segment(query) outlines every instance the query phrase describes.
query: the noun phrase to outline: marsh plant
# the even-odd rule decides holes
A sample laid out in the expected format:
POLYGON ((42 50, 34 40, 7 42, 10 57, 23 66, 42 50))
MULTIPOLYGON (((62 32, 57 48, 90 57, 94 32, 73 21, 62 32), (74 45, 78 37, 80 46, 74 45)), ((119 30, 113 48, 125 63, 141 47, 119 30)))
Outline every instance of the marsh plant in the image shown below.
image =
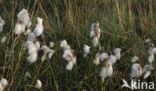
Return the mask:
POLYGON ((1 76, 0 85, 0 91, 10 90, 12 91, 17 90, 36 91, 34 90, 49 91, 75 90, 86 91, 98 91, 130 90, 132 86, 135 89, 155 89, 153 86, 156 78, 155 71, 156 62, 155 61, 156 49, 155 45, 156 33, 156 4, 155 0, 0 0, 0 40, 1 38, 0 47, 0 78, 1 76), (126 81, 133 81, 133 86, 125 85, 127 87, 122 87, 122 83, 126 83, 126 81))

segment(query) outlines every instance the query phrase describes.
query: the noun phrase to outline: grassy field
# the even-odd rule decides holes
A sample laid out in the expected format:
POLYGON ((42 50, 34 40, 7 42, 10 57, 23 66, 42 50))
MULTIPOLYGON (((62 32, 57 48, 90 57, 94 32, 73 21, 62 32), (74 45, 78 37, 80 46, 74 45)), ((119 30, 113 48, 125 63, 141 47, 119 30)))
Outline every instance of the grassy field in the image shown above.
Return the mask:
MULTIPOLYGON (((130 82, 130 76, 132 63, 131 62, 131 58, 136 55, 140 57, 139 63, 143 66, 148 63, 148 47, 145 43, 145 39, 147 38, 151 39, 154 44, 156 44, 156 4, 155 0, 0 0, 0 15, 5 21, 5 25, 2 33, 0 33, 0 38, 7 36, 6 42, 0 45, 0 77, 8 79, 8 85, 6 89, 12 91, 16 90, 29 91, 36 91, 35 85, 37 78, 41 80, 43 87, 39 90, 44 91, 65 91, 63 90, 71 91, 75 90, 82 91, 113 91, 130 90, 125 88, 121 89, 122 84, 122 78, 130 82), (23 8, 27 9, 31 18, 32 24, 31 29, 33 30, 37 21, 37 16, 43 18, 44 28, 44 34, 40 37, 36 38, 40 41, 41 45, 48 45, 51 40, 55 43, 54 49, 55 53, 51 60, 47 59, 43 62, 41 62, 42 51, 39 51, 38 60, 34 64, 29 64, 27 60, 28 52, 24 50, 24 43, 26 40, 26 35, 23 34, 19 35, 15 35, 13 31, 17 20, 17 15, 23 8), (113 66, 114 72, 113 76, 107 78, 103 83, 99 75, 99 74, 103 65, 101 64, 97 66, 93 63, 94 56, 98 52, 107 52, 111 55, 114 48, 121 48, 121 59, 113 66), (89 38, 91 24, 99 21, 101 30, 100 45, 102 46, 102 50, 92 47, 90 52, 87 58, 83 58, 83 45, 86 44, 92 46, 92 41, 90 37, 89 38), (62 58, 63 51, 60 47, 60 41, 64 40, 65 38, 73 50, 74 49, 77 56, 77 64, 73 67, 72 71, 66 70, 67 61, 62 58), (25 78, 25 73, 27 72, 31 73, 32 77, 30 78, 25 78)), ((156 82, 156 73, 154 70, 148 79, 144 79, 142 77, 138 78, 142 81, 152 81, 156 82)), ((154 68, 156 65, 156 60, 153 63, 154 68)))

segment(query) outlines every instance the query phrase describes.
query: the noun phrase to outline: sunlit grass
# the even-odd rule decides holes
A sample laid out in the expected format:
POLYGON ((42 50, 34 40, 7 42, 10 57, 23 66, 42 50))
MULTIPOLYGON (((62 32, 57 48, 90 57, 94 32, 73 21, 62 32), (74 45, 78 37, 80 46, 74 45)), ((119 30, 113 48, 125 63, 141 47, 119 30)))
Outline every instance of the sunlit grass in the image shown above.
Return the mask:
MULTIPOLYGON (((10 0, 0 0, 0 16, 4 19, 6 23, 2 33, 0 33, 0 38, 7 35, 7 41, 0 45, 0 76, 8 79, 9 84, 6 90, 37 90, 33 87, 35 84, 37 79, 41 80, 43 84, 42 90, 96 90, 104 90, 108 91, 115 90, 120 90, 122 83, 122 79, 130 80, 131 64, 131 58, 136 55, 140 57, 139 63, 143 65, 147 64, 148 53, 147 52, 148 48, 144 41, 147 38, 149 38, 155 42, 156 36, 156 10, 154 0, 136 0, 71 0, 10 0), (23 50, 23 45, 26 40, 26 36, 23 34, 18 36, 13 34, 13 30, 15 26, 17 19, 17 13, 24 8, 28 10, 31 18, 32 24, 32 29, 34 29, 37 20, 36 19, 38 16, 43 18, 44 28, 44 35, 38 39, 42 45, 44 44, 48 45, 51 40, 55 43, 55 53, 51 60, 46 59, 42 64, 41 60, 42 52, 39 52, 39 56, 37 62, 30 65, 27 60, 28 53, 23 50), (121 55, 122 55, 121 59, 113 66, 114 70, 114 74, 113 77, 107 79, 102 83, 99 73, 101 71, 102 65, 96 66, 93 63, 93 58, 97 52, 107 52, 110 54, 116 46, 122 49, 121 55), (92 48, 91 51, 86 58, 83 58, 83 44, 91 45, 92 41, 89 36, 90 28, 91 24, 95 22, 100 22, 101 33, 100 44, 102 47, 102 51, 97 48, 92 48), (71 47, 71 48, 75 50, 77 57, 77 64, 73 67, 72 71, 67 71, 66 66, 67 62, 62 58, 62 50, 59 46, 60 42, 64 39, 66 39, 71 47), (32 74, 32 78, 28 79, 24 78, 25 72, 29 72, 32 74)), ((155 81, 155 72, 145 81, 155 81)), ((155 61, 154 64, 155 67, 155 61)))

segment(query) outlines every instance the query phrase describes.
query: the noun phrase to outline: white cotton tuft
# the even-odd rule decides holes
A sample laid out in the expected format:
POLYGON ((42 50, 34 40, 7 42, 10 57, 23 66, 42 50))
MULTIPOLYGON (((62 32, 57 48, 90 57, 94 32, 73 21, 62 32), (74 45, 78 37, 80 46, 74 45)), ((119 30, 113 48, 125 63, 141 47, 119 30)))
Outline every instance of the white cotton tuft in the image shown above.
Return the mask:
POLYGON ((66 67, 67 70, 72 70, 73 66, 73 62, 71 61, 69 62, 68 63, 66 67))
POLYGON ((117 57, 113 55, 110 55, 108 59, 109 62, 112 63, 113 66, 116 62, 117 60, 117 57))
POLYGON ((91 31, 94 30, 96 23, 92 23, 94 24, 91 24, 91 31))
POLYGON ((76 59, 77 59, 75 55, 72 59, 73 65, 77 64, 76 63, 76 59))
POLYGON ((35 87, 39 89, 42 87, 42 82, 38 79, 35 87))
POLYGON ((73 67, 76 63, 76 56, 71 58, 73 59, 70 61, 68 61, 68 63, 66 67, 67 70, 72 70, 73 67))
POLYGON ((100 54, 98 53, 97 52, 93 61, 94 64, 99 65, 100 62, 99 61, 100 54))
POLYGON ((148 51, 150 55, 153 54, 155 55, 156 53, 156 48, 154 46, 152 49, 151 47, 148 51))
POLYGON ((40 36, 43 32, 43 26, 42 22, 43 22, 42 18, 38 17, 37 16, 37 20, 38 22, 34 30, 34 34, 37 36, 40 36))
POLYGON ((50 60, 55 52, 54 50, 50 50, 48 56, 48 57, 50 60))
POLYGON ((71 50, 71 49, 66 40, 63 40, 62 42, 61 40, 60 47, 64 49, 62 57, 68 62, 67 66, 66 67, 67 70, 72 70, 74 64, 75 66, 76 62, 76 56, 73 55, 74 50, 71 50))
POLYGON ((51 48, 53 48, 55 44, 55 43, 51 41, 49 44, 51 48))
POLYGON ((82 56, 86 57, 90 51, 90 49, 91 47, 87 45, 84 45, 83 47, 84 55, 82 56))
POLYGON ((14 31, 15 34, 21 34, 22 32, 22 24, 18 23, 16 23, 14 31))
POLYGON ((93 46, 96 47, 97 47, 99 42, 98 41, 98 37, 94 37, 92 41, 93 46))
POLYGON ((142 73, 144 73, 149 69, 149 65, 145 65, 142 70, 142 73))
POLYGON ((147 71, 144 75, 144 79, 148 78, 150 76, 151 72, 152 71, 147 71))
POLYGON ((64 40, 62 42, 61 40, 60 47, 63 48, 65 49, 63 50, 70 49, 70 47, 67 42, 68 41, 64 40))
POLYGON ((1 86, 5 88, 8 84, 8 82, 4 77, 2 80, 1 78, 0 84, 1 82, 1 86))
POLYGON ((108 58, 108 53, 102 53, 99 58, 102 62, 103 61, 108 58))
POLYGON ((132 70, 130 75, 132 77, 130 78, 139 77, 142 75, 142 69, 140 64, 136 63, 132 65, 132 70))
POLYGON ((32 23, 33 22, 29 21, 28 22, 26 26, 28 29, 31 27, 32 23))
POLYGON ((0 17, 0 32, 4 31, 3 30, 3 26, 5 25, 5 21, 0 17))
POLYGON ((44 62, 46 59, 46 55, 45 54, 41 57, 41 61, 44 62))
POLYGON ((100 76, 102 79, 103 82, 104 80, 107 76, 107 67, 102 67, 102 69, 100 73, 100 76))
POLYGON ((37 48, 33 42, 31 41, 27 41, 25 44, 25 45, 28 49, 28 51, 29 55, 27 59, 28 59, 28 62, 32 63, 36 62, 38 56, 37 52, 37 48))
POLYGON ((32 41, 26 41, 25 45, 28 49, 28 53, 30 54, 33 53, 37 53, 37 49, 35 45, 32 41))
POLYGON ((92 31, 91 29, 90 34, 90 38, 94 37, 95 35, 96 37, 96 34, 93 29, 92 31))
POLYGON ((53 55, 53 53, 49 53, 48 56, 49 59, 51 59, 53 55))
POLYGON ((133 63, 139 60, 139 57, 135 56, 131 59, 131 63, 132 61, 133 63))
POLYGON ((112 65, 110 62, 108 65, 108 71, 107 69, 108 73, 107 73, 110 78, 113 74, 113 70, 112 65))
POLYGON ((28 59, 28 62, 32 63, 36 62, 38 56, 37 53, 32 53, 31 55, 30 53, 27 59, 28 59))
POLYGON ((18 16, 17 14, 18 19, 22 24, 27 25, 30 19, 28 12, 26 9, 22 9, 18 14, 18 16))
POLYGON ((31 23, 30 18, 28 12, 26 9, 22 9, 18 14, 17 16, 18 20, 18 21, 15 26, 14 33, 19 35, 20 34, 24 32, 25 32, 25 27, 29 28, 31 25, 30 21, 31 23))
POLYGON ((6 36, 4 36, 3 38, 2 36, 1 43, 4 43, 6 40, 6 36))
POLYGON ((121 49, 119 48, 115 48, 114 51, 116 57, 119 61, 121 54, 120 56, 121 49))
POLYGON ((106 66, 103 67, 100 73, 100 76, 102 79, 103 82, 106 77, 111 77, 113 74, 113 70, 112 65, 109 61, 106 65, 106 66))
POLYGON ((152 63, 154 60, 154 54, 150 54, 150 56, 148 58, 149 63, 152 63))
POLYGON ((145 42, 145 43, 149 43, 151 40, 150 39, 146 39, 145 42))
POLYGON ((49 52, 50 48, 49 48, 45 45, 44 44, 41 48, 42 51, 43 49, 44 54, 47 54, 49 52))
POLYGON ((0 82, 0 91, 3 91, 4 89, 4 88, 0 82))
POLYGON ((40 51, 40 45, 39 41, 35 41, 35 45, 38 51, 39 49, 40 51))
POLYGON ((97 32, 97 36, 99 40, 100 37, 101 29, 98 29, 97 32))
POLYGON ((67 61, 71 61, 73 57, 73 55, 70 49, 66 49, 66 51, 65 49, 62 57, 67 61))

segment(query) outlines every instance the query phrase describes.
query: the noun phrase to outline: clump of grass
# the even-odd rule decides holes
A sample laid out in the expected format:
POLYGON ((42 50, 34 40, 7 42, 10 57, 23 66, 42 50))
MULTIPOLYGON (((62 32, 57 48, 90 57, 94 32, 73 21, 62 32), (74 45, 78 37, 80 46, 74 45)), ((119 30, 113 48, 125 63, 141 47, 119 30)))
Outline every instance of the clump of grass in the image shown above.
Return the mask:
MULTIPOLYGON (((146 0, 148 1, 140 0, 122 0, 118 1, 110 0, 98 0, 100 1, 92 0, 46 0, 48 1, 40 0, 0 0, 0 16, 4 19, 6 24, 3 28, 3 32, 0 34, 0 38, 6 35, 7 39, 6 42, 0 45, 0 58, 1 56, 0 65, 0 76, 7 78, 9 84, 6 90, 36 90, 33 86, 36 82, 37 78, 38 79, 42 80, 43 86, 42 90, 109 90, 121 90, 121 79, 129 79, 131 70, 131 59, 134 55, 138 55, 140 59, 140 63, 144 65, 147 63, 147 47, 144 43, 145 38, 149 38, 155 41, 156 29, 156 24, 155 17, 156 19, 154 4, 155 6, 154 0, 146 0), (55 53, 51 60, 47 59, 42 64, 41 59, 38 58, 37 62, 31 65, 27 61, 28 54, 23 50, 25 39, 26 41, 26 36, 22 34, 22 35, 17 36, 13 33, 15 25, 17 19, 17 14, 22 8, 26 8, 29 11, 32 23, 32 29, 35 29, 36 19, 38 16, 43 18, 44 28, 44 36, 40 37, 39 39, 42 45, 47 44, 52 40, 55 44, 55 53), (95 66, 92 62, 94 56, 97 52, 101 52, 105 51, 109 53, 116 47, 118 47, 122 49, 120 61, 113 67, 116 69, 112 78, 109 78, 102 83, 99 74, 102 66, 95 66), (86 58, 83 58, 83 45, 86 44, 91 45, 92 41, 89 37, 90 27, 93 22, 99 22, 101 30, 101 36, 99 41, 102 49, 101 51, 97 50, 96 48, 92 49, 86 58), (65 69, 66 65, 66 61, 59 56, 63 54, 59 47, 60 41, 66 39, 69 43, 70 47, 74 49, 78 59, 77 63, 70 72, 65 69), (25 79, 24 76, 27 71, 32 74, 32 78, 29 79, 25 79)), ((152 74, 147 81, 152 81, 156 76, 152 74)), ((155 62, 153 66, 155 66, 155 62)))

